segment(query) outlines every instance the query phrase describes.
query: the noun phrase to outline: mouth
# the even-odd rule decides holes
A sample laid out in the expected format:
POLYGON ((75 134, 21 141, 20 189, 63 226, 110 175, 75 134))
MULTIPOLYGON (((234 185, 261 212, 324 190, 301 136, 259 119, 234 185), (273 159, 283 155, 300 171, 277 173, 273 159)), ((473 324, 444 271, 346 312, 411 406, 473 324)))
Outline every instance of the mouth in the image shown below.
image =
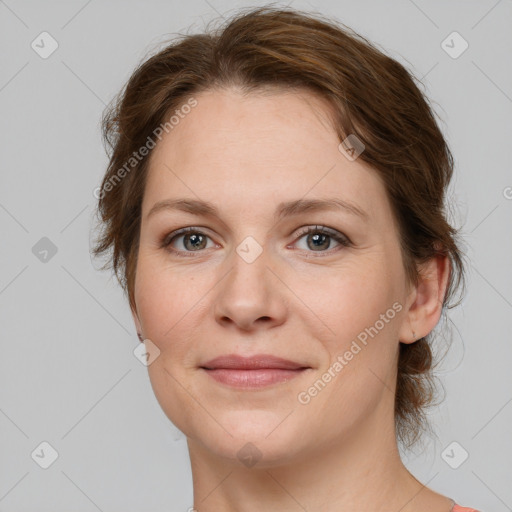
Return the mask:
POLYGON ((259 388, 279 383, 286 382, 306 372, 311 367, 297 362, 288 360, 270 355, 263 354, 247 357, 231 354, 232 355, 221 356, 207 362, 199 367, 217 382, 230 386, 240 388, 259 388))

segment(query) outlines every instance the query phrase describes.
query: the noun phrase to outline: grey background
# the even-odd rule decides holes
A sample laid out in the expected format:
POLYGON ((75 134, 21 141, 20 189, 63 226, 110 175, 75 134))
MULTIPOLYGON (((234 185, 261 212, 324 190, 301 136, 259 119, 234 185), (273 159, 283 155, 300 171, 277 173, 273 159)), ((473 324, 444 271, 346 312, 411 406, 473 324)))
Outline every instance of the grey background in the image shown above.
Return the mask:
MULTIPOLYGON (((163 40, 177 32, 200 31, 208 20, 260 2, 227 2, 223 0, 156 1, 30 1, 0 0, 0 115, 1 157, 0 218, 1 233, 0 302, 1 347, 0 370, 0 511, 185 511, 192 506, 191 472, 184 437, 167 419, 153 396, 146 369, 132 353, 139 344, 127 304, 117 283, 106 273, 99 273, 89 254, 95 199, 92 191, 99 185, 107 163, 99 132, 99 121, 105 105, 124 84, 139 61, 163 40), (49 32, 60 46, 51 56, 43 60, 30 46, 43 30, 49 32), (49 469, 42 469, 31 455, 46 440, 59 454, 49 469), (47 243, 46 236, 58 250, 41 261, 47 243)), ((442 127, 456 159, 456 174, 451 191, 455 224, 463 227, 468 257, 468 292, 460 308, 450 311, 442 323, 453 330, 453 345, 439 372, 448 397, 431 415, 438 436, 404 458, 408 467, 423 483, 463 504, 488 512, 512 511, 512 397, 510 317, 512 313, 512 183, 510 137, 512 133, 511 1, 318 1, 310 3, 294 0, 293 7, 330 14, 372 40, 420 77, 443 122, 442 127), (469 48, 455 60, 440 45, 455 30, 469 43, 469 48), (454 440, 469 453, 469 458, 455 470, 441 456, 454 440)))

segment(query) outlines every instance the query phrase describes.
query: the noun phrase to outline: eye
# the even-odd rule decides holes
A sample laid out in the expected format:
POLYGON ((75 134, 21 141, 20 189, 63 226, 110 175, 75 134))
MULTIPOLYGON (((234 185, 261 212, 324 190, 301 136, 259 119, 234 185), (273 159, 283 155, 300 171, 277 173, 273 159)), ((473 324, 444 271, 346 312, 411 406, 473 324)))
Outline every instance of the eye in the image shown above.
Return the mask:
POLYGON ((300 231, 298 235, 299 239, 305 238, 306 246, 305 250, 309 252, 319 252, 323 253, 330 252, 326 249, 330 249, 333 240, 340 245, 346 247, 350 246, 350 241, 346 236, 335 230, 321 226, 309 226, 300 231))
MULTIPOLYGON (((201 228, 188 227, 173 232, 166 236, 161 243, 161 247, 173 252, 179 256, 193 256, 195 252, 199 252, 204 249, 208 249, 207 242, 211 238, 199 229, 201 228)), ((343 234, 333 229, 321 226, 309 226, 301 230, 297 235, 299 240, 305 237, 306 243, 306 248, 298 248, 310 252, 320 252, 320 253, 333 252, 326 249, 331 249, 333 239, 339 245, 346 247, 351 245, 350 240, 343 234)))
POLYGON ((165 237, 161 244, 161 248, 166 248, 177 254, 179 256, 193 256, 192 252, 197 252, 209 247, 206 246, 209 236, 205 234, 198 229, 193 227, 187 227, 174 232, 165 237), (182 239, 180 243, 177 240, 182 239))

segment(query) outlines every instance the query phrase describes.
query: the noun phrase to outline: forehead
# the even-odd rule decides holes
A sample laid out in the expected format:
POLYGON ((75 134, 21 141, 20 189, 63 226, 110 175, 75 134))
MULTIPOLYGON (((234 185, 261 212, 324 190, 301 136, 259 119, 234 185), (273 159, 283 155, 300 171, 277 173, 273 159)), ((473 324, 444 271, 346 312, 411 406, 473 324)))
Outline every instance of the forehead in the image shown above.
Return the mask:
POLYGON ((384 194, 383 186, 373 170, 360 160, 350 161, 338 149, 339 141, 330 119, 329 105, 327 101, 307 91, 296 92, 272 91, 242 94, 238 89, 206 91, 194 96, 197 103, 158 143, 151 156, 146 192, 145 211, 156 201, 171 197, 194 196, 217 203, 221 207, 246 208, 269 201, 274 203, 308 197, 337 196, 355 202, 370 214, 384 194))
POLYGON ((293 155, 299 149, 310 152, 320 143, 337 145, 337 138, 328 118, 330 106, 326 100, 306 90, 289 92, 278 89, 267 89, 246 94, 235 88, 203 91, 194 97, 198 104, 188 114, 183 116, 179 122, 165 138, 166 142, 156 149, 156 154, 166 145, 179 150, 179 157, 198 156, 198 152, 207 148, 212 156, 220 155, 224 158, 235 151, 241 156, 257 149, 262 156, 273 151, 286 149, 293 155), (306 143, 306 148, 297 143, 299 142, 306 143))

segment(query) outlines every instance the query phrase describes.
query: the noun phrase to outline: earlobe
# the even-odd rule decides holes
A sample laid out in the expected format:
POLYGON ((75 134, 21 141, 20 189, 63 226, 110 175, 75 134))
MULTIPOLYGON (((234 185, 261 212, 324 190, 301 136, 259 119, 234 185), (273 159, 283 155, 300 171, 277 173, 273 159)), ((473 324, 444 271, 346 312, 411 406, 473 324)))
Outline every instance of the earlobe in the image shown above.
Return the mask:
POLYGON ((405 322, 400 333, 400 341, 404 343, 413 343, 418 339, 424 337, 430 333, 437 324, 442 313, 442 309, 450 273, 450 260, 446 255, 438 254, 426 263, 421 266, 418 284, 411 294, 414 294, 412 301, 407 312, 407 317, 408 321, 405 322))

